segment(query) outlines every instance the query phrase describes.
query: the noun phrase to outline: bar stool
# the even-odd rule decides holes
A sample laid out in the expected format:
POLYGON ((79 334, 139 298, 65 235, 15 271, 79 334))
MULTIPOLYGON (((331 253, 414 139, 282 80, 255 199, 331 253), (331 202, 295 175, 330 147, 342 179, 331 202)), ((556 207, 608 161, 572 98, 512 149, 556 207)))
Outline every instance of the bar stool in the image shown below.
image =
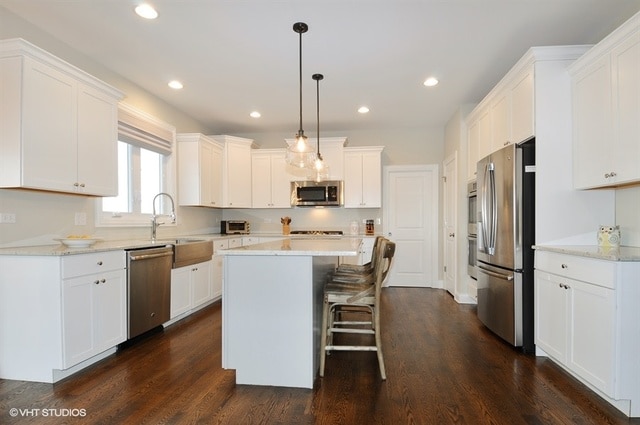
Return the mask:
POLYGON ((386 379, 380 332, 380 310, 379 305, 382 286, 390 268, 395 251, 395 243, 382 237, 378 243, 379 247, 375 260, 375 265, 373 273, 375 283, 353 284, 347 284, 331 281, 326 284, 324 292, 322 327, 321 336, 320 369, 319 374, 323 378, 326 356, 332 351, 376 351, 382 380, 386 379), (333 342, 335 333, 352 334, 368 334, 374 336, 374 344, 345 343, 340 345, 333 342), (360 320, 352 320, 351 315, 365 316, 360 320))

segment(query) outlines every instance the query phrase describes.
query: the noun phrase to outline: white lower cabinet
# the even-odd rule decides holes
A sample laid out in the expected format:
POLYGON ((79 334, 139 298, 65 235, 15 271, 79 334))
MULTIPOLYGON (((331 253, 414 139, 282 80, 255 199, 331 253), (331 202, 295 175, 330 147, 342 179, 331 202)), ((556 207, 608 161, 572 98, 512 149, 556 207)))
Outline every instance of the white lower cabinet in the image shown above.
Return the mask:
POLYGON ((200 306, 206 303, 214 298, 214 282, 213 277, 214 263, 213 259, 205 262, 173 269, 171 275, 171 300, 170 315, 171 319, 200 306))
POLYGON ((62 312, 63 368, 67 369, 126 340, 127 330, 126 274, 124 255, 122 251, 95 253, 62 257, 62 312))
POLYGON ((348 264, 363 265, 371 261, 372 256, 373 252, 373 246, 375 241, 375 237, 363 237, 360 243, 360 239, 356 238, 351 238, 352 244, 359 245, 358 252, 358 256, 341 257, 340 263, 344 264, 348 264))
POLYGON ((221 297, 222 295, 223 264, 223 256, 217 254, 220 250, 229 249, 229 239, 214 239, 213 266, 213 278, 212 276, 213 284, 213 294, 214 298, 221 297))
POLYGON ((640 263, 611 261, 537 250, 536 255, 535 288, 535 335, 538 354, 549 356, 581 380, 600 392, 612 402, 623 400, 631 407, 616 406, 628 414, 633 413, 637 417, 640 413, 640 368, 635 357, 640 350, 640 324, 637 304, 640 299, 637 278, 640 273, 640 263))

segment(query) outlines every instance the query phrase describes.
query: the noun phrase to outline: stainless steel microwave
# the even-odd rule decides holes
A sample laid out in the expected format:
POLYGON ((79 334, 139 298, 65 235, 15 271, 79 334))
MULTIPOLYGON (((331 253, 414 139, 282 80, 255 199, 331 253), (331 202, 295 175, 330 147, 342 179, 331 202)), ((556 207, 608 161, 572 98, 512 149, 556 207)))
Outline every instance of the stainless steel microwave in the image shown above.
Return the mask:
POLYGON ((319 206, 338 207, 344 205, 343 190, 343 181, 335 180, 329 181, 295 181, 291 182, 291 205, 298 207, 312 207, 319 206))
POLYGON ((240 220, 223 220, 219 223, 221 223, 221 229, 220 234, 250 234, 250 224, 248 221, 240 220))

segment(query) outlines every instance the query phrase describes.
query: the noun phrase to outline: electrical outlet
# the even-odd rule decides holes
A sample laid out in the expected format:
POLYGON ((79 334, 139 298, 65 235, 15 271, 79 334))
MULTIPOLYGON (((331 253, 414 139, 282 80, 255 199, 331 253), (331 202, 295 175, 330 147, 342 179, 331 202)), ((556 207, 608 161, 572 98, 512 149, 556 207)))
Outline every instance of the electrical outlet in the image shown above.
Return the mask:
POLYGON ((76 212, 75 215, 75 225, 86 225, 87 223, 87 218, 86 213, 82 212, 76 212))
POLYGON ((15 213, 0 213, 0 223, 16 223, 16 217, 15 213))

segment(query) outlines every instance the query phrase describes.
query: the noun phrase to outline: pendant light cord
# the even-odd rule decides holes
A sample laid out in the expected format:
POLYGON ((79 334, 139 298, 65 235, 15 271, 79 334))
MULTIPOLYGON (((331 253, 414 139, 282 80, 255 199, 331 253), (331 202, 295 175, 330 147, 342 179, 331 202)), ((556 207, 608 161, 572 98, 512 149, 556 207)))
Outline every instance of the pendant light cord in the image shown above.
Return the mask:
POLYGON ((302 92, 302 34, 302 30, 299 34, 299 99, 300 109, 299 114, 300 118, 299 135, 302 136, 304 135, 303 126, 302 107, 303 103, 302 92))

